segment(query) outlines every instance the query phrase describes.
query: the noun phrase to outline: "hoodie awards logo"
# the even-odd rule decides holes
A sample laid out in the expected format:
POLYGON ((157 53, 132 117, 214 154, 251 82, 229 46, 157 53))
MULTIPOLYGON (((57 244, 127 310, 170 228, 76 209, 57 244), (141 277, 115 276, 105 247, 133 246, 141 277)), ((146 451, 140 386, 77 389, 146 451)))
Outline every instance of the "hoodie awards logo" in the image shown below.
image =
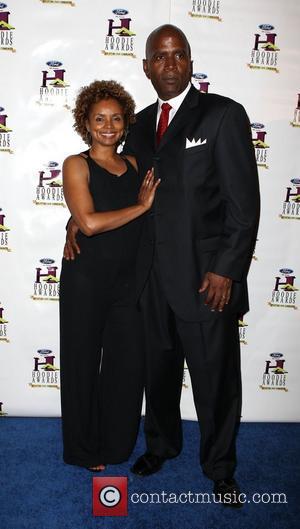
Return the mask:
POLYGON ((74 1, 68 0, 39 0, 44 4, 60 4, 67 5, 73 7, 76 5, 74 1))
POLYGON ((5 225, 5 220, 4 220, 6 216, 3 213, 1 207, 0 209, 0 250, 11 252, 11 250, 9 247, 9 233, 10 229, 9 227, 5 225))
POLYGON ((108 32, 105 38, 104 48, 102 51, 103 54, 109 56, 113 55, 126 56, 136 58, 135 51, 135 39, 136 33, 132 31, 131 24, 132 20, 129 15, 129 11, 126 9, 114 9, 112 12, 114 17, 108 19, 108 32))
POLYGON ((283 359, 283 354, 278 352, 270 353, 271 360, 266 360, 265 368, 262 379, 262 383, 259 387, 264 390, 277 390, 288 391, 286 384, 286 376, 287 372, 284 366, 285 362, 285 359, 283 359))
POLYGON ((58 163, 54 161, 51 161, 45 164, 45 169, 38 172, 38 184, 36 188, 36 195, 33 203, 37 205, 56 205, 66 207, 64 199, 63 190, 62 180, 60 178, 61 170, 58 163))
POLYGON ((0 50, 7 51, 16 52, 16 49, 14 47, 14 32, 15 28, 10 22, 10 13, 6 4, 1 2, 0 3, 0 50))
POLYGON ((54 364, 55 355, 52 352, 52 350, 46 349, 41 349, 36 351, 39 356, 34 356, 33 361, 33 365, 32 378, 29 384, 32 388, 43 387, 60 389, 59 380, 59 369, 54 364))
POLYGON ((285 199, 282 208, 282 213, 278 216, 283 219, 295 219, 300 220, 300 178, 295 178, 290 181, 292 183, 293 187, 288 186, 286 189, 285 199))
POLYGON ((267 169, 269 168, 267 162, 269 145, 265 141, 267 133, 265 130, 265 126, 261 123, 251 123, 252 135, 252 141, 255 151, 257 166, 267 169))
POLYGON ((277 35, 274 31, 274 26, 267 24, 260 24, 259 27, 260 33, 256 33, 254 36, 254 46, 251 52, 251 56, 250 63, 247 65, 252 69, 261 69, 270 70, 279 73, 279 69, 277 68, 278 62, 278 53, 280 50, 275 43, 275 40, 277 35))
POLYGON ((3 402, 0 402, 0 417, 6 416, 7 414, 3 409, 3 402))
POLYGON ((33 295, 30 297, 34 300, 44 300, 48 301, 52 300, 56 301, 59 300, 59 280, 57 274, 58 267, 54 266, 55 260, 48 258, 44 258, 39 261, 44 267, 36 267, 36 273, 35 280, 33 288, 33 295))
POLYGON ((8 115, 4 113, 2 113, 6 110, 2 107, 0 107, 0 152, 7 152, 11 154, 14 152, 11 149, 11 135, 12 129, 8 128, 7 121, 8 115))
POLYGON ((8 328, 7 324, 9 323, 7 319, 4 316, 4 309, 1 305, 1 302, 0 305, 0 342, 4 342, 9 343, 8 332, 8 328))
POLYGON ((239 340, 241 344, 246 345, 248 344, 247 339, 247 329, 248 325, 244 320, 243 315, 240 315, 238 319, 239 335, 239 340))
POLYGON ((221 0, 192 0, 192 4, 191 11, 188 12, 189 15, 194 18, 206 18, 213 19, 218 21, 222 21, 222 18, 220 16, 220 8, 221 0))
POLYGON ((193 73, 192 76, 192 80, 191 78, 192 83, 195 87, 197 89, 202 93, 208 93, 208 90, 210 83, 208 80, 207 75, 203 73, 193 73))
POLYGON ((294 111, 294 116, 293 121, 290 122, 290 124, 294 127, 300 127, 300 94, 298 94, 297 106, 296 107, 294 111))
POLYGON ((294 285, 296 277, 293 273, 293 269, 284 268, 279 270, 281 276, 276 276, 274 288, 272 292, 271 299, 268 303, 269 306, 274 307, 291 308, 297 310, 298 308, 296 304, 297 300, 297 292, 299 289, 294 285))
POLYGON ((46 63, 47 67, 47 70, 42 70, 42 80, 40 88, 40 99, 36 102, 40 105, 51 106, 62 106, 70 110, 69 101, 69 85, 65 79, 65 73, 66 71, 63 67, 63 63, 56 60, 51 60, 46 63))

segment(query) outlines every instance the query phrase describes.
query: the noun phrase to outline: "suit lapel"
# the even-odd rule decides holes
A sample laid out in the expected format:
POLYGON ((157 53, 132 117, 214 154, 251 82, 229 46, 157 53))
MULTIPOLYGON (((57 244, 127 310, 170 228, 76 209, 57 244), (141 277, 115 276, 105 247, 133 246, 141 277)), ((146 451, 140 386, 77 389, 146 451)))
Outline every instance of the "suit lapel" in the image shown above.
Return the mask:
POLYGON ((159 146, 157 147, 157 151, 160 151, 186 124, 192 118, 193 114, 194 108, 198 106, 199 102, 199 92, 192 86, 175 115, 161 139, 159 146))

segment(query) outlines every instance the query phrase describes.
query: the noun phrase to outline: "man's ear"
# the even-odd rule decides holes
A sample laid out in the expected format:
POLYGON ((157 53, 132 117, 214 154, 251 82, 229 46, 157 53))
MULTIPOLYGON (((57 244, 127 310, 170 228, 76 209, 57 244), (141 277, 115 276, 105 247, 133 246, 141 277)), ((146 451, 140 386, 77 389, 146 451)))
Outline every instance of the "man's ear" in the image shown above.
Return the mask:
POLYGON ((148 79, 150 79, 149 69, 148 67, 148 63, 147 59, 143 59, 143 68, 144 72, 148 79))
POLYGON ((191 60, 190 63, 191 76, 192 78, 193 72, 193 60, 191 60))

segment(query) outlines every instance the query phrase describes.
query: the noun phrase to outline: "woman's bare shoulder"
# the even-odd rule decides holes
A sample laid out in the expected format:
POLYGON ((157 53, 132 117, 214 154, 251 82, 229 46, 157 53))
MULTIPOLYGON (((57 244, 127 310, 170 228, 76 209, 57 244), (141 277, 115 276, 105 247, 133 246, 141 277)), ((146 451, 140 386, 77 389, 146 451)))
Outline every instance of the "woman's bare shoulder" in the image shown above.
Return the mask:
POLYGON ((87 155, 84 153, 81 153, 77 154, 73 154, 66 157, 63 163, 64 170, 65 169, 71 168, 75 169, 76 168, 80 170, 83 169, 87 169, 87 165, 86 161, 87 155))

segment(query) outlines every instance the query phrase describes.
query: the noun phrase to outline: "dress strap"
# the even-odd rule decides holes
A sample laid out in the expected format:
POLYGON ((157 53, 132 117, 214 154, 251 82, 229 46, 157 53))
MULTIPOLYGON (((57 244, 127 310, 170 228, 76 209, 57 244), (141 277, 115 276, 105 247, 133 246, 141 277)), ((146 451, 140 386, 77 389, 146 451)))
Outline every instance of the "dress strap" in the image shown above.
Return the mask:
POLYGON ((128 169, 130 168, 134 170, 137 174, 137 170, 136 168, 130 160, 124 155, 120 155, 123 160, 124 160, 126 164, 128 169))
POLYGON ((83 152, 79 153, 79 156, 83 157, 85 159, 90 158, 89 151, 89 149, 83 152))
POLYGON ((86 160, 86 161, 88 168, 88 182, 90 182, 91 169, 90 165, 91 159, 89 155, 89 150, 82 152, 78 154, 81 157, 86 160))

